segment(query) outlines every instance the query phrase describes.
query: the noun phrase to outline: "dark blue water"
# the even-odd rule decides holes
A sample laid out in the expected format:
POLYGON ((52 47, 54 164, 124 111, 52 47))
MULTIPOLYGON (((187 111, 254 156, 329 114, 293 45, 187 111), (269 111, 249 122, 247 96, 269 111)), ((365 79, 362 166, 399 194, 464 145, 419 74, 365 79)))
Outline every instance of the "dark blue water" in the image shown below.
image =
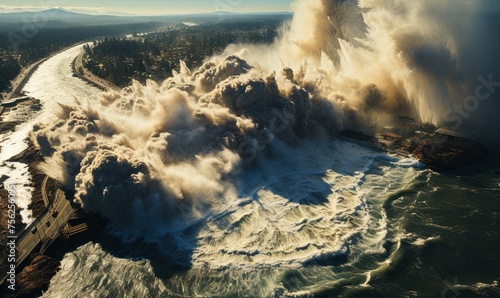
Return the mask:
POLYGON ((470 168, 439 174, 428 171, 420 174, 412 188, 388 199, 384 206, 391 223, 402 223, 407 234, 388 269, 373 276, 369 287, 363 288, 346 286, 325 291, 319 296, 326 297, 340 296, 345 297, 500 297, 500 224, 499 220, 500 208, 500 175, 491 169, 477 166, 470 168), (417 238, 422 240, 413 241, 417 238))
MULTIPOLYGON (((96 243, 85 245, 64 257, 61 270, 52 281, 51 287, 44 297, 83 297, 89 295, 104 297, 500 297, 500 227, 498 216, 500 212, 500 177, 493 169, 477 166, 445 173, 437 173, 429 170, 395 165, 396 159, 370 154, 367 150, 352 147, 368 155, 358 162, 370 161, 363 176, 355 182, 361 190, 355 191, 346 180, 350 174, 346 172, 337 178, 333 190, 340 188, 340 182, 358 196, 366 197, 366 204, 335 224, 344 226, 338 231, 347 233, 360 227, 358 232, 350 234, 345 242, 349 249, 342 254, 317 257, 313 249, 305 262, 293 265, 311 245, 296 244, 290 258, 280 255, 264 242, 258 244, 259 250, 248 250, 251 246, 242 244, 251 240, 268 239, 266 229, 244 235, 245 227, 268 220, 271 216, 258 209, 259 219, 254 221, 248 213, 229 229, 224 223, 225 215, 216 220, 209 218, 184 230, 180 234, 163 237, 159 244, 121 243, 114 237, 104 237, 96 243), (175 265, 176 262, 185 263, 184 252, 178 247, 179 239, 196 239, 189 253, 191 263, 186 267, 175 265), (232 235, 239 241, 224 242, 232 235), (216 223, 218 229, 207 229, 216 223), (363 218, 371 218, 364 224, 363 218)), ((306 225, 295 233, 302 239, 310 233, 314 243, 321 244, 325 236, 319 219, 306 225)), ((294 216, 285 212, 277 222, 282 233, 288 228, 284 219, 294 216)), ((293 178, 302 181, 308 175, 315 178, 302 168, 293 178)), ((237 214, 252 204, 246 201, 230 212, 237 214)), ((273 237, 280 240, 275 245, 291 240, 274 231, 273 237)), ((266 207, 266 193, 260 193, 261 207, 266 207)), ((272 198, 278 211, 283 207, 277 198, 272 198)), ((276 186, 283 185, 287 181, 275 180, 276 186)), ((291 198, 299 189, 285 194, 291 198)), ((312 203, 302 208, 315 208, 312 203)), ((263 226, 273 226, 273 220, 263 226)), ((355 163, 351 160, 347 163, 352 167, 355 163)))

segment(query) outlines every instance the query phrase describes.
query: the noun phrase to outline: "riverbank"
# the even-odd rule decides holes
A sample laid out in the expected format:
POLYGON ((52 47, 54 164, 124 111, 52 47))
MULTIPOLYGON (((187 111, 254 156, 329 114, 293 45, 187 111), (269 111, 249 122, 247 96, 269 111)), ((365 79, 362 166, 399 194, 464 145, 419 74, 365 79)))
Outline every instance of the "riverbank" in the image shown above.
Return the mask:
POLYGON ((78 45, 82 44, 82 42, 78 42, 66 47, 64 47, 52 53, 46 57, 39 60, 29 65, 21 70, 21 71, 13 81, 12 79, 11 88, 12 90, 3 96, 2 101, 7 101, 14 97, 22 95, 22 90, 33 74, 38 68, 42 63, 59 54, 78 45))
POLYGON ((103 91, 112 90, 118 91, 121 89, 108 81, 100 78, 96 76, 87 69, 85 67, 83 61, 83 51, 72 61, 72 70, 74 75, 96 87, 103 91))
MULTIPOLYGON (((60 227, 60 231, 55 238, 44 238, 42 242, 29 251, 29 255, 26 260, 18 264, 16 278, 16 289, 14 297, 37 297, 47 290, 51 280, 60 269, 60 264, 65 254, 94 239, 100 234, 105 223, 102 219, 90 216, 79 209, 65 224, 60 227), (75 233, 71 232, 73 226, 80 226, 85 224, 86 228, 75 233)), ((32 142, 28 140, 28 148, 10 159, 9 162, 27 163, 32 179, 33 186, 32 201, 30 205, 35 220, 33 224, 29 226, 23 225, 18 227, 18 249, 22 249, 23 238, 30 237, 39 237, 43 229, 39 225, 44 225, 47 217, 51 218, 52 226, 58 225, 53 210, 57 209, 60 203, 56 202, 56 193, 62 189, 60 184, 40 172, 37 168, 38 164, 43 161, 43 157, 32 142), (39 226, 36 233, 31 232, 36 230, 36 226, 39 226), (47 203, 43 198, 47 196, 47 203)), ((3 285, 0 294, 7 298, 12 293, 3 285)), ((7 230, 3 225, 6 217, 2 215, 2 227, 7 230)), ((18 214, 17 221, 21 223, 21 218, 18 214)), ((63 211, 59 211, 56 216, 62 215, 63 211)), ((70 195, 64 199, 70 199, 71 195, 66 191, 70 195)), ((2 180, 7 178, 3 176, 2 180)))
MULTIPOLYGON (((1 182, 14 181, 20 190, 29 186, 30 193, 19 195, 19 199, 24 197, 29 199, 29 203, 25 207, 17 206, 16 229, 18 235, 17 244, 18 252, 16 261, 17 265, 17 271, 16 282, 18 286, 15 297, 31 297, 40 295, 42 291, 47 289, 51 279, 57 271, 61 260, 66 252, 70 251, 94 238, 93 233, 100 231, 95 224, 100 222, 87 215, 88 224, 74 215, 70 196, 66 196, 58 183, 48 178, 37 169, 38 163, 44 160, 28 136, 32 128, 32 120, 40 114, 41 108, 49 109, 53 101, 41 100, 31 98, 29 101, 21 102, 5 108, 0 125, 0 131, 2 135, 2 157, 4 161, 1 182), (25 172, 22 177, 11 171, 11 164, 24 166, 25 172), (28 218, 22 215, 23 208, 33 210, 28 218), (81 243, 74 239, 84 238, 81 243), (57 196, 59 203, 53 204, 57 196), (53 209, 58 211, 54 216, 53 209), (28 225, 22 222, 28 220, 28 225), (72 222, 79 226, 74 227, 72 222), (51 225, 45 225, 50 221, 51 225)), ((42 60, 19 80, 15 91, 23 89, 24 85, 28 86, 31 76, 42 67, 43 63, 63 51, 62 50, 42 60)), ((0 222, 5 223, 7 218, 6 214, 1 214, 0 222)), ((29 94, 40 88, 27 87, 29 94)), ((8 258, 2 258, 2 269, 8 258)), ((11 293, 2 289, 6 297, 11 293)), ((7 206, 3 206, 2 212, 7 210, 7 206)), ((35 94, 33 97, 42 98, 35 94)), ((3 226, 3 231, 8 230, 3 226)))
POLYGON ((428 168, 437 172, 441 172, 471 166, 477 163, 485 162, 489 161, 489 152, 483 145, 478 142, 479 135, 469 135, 444 128, 438 128, 434 125, 428 124, 417 123, 415 119, 406 117, 396 117, 392 124, 382 128, 378 128, 378 133, 370 133, 348 130, 340 132, 337 137, 344 140, 377 150, 403 156, 410 156, 417 159, 428 168))

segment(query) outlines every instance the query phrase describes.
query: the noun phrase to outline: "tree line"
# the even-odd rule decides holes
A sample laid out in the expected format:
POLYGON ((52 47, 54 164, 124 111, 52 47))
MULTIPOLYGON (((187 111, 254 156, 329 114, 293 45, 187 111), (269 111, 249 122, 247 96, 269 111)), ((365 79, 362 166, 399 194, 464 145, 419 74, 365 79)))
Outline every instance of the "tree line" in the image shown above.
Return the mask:
POLYGON ((20 29, 17 31, 0 31, 0 90, 4 90, 9 86, 9 81, 16 77, 20 69, 65 47, 80 42, 93 39, 100 36, 116 36, 126 34, 133 32, 142 32, 155 30, 161 26, 161 23, 155 22, 144 23, 94 26, 84 27, 58 28, 37 28, 30 31, 20 29))
POLYGON ((161 31, 147 34, 143 36, 135 36, 131 38, 107 38, 95 40, 93 46, 85 47, 86 54, 85 61, 85 67, 98 76, 111 82, 120 87, 126 86, 134 79, 144 83, 148 78, 160 82, 172 75, 172 69, 179 69, 179 60, 183 60, 190 68, 201 66, 205 58, 223 51, 229 44, 236 43, 268 44, 273 42, 278 34, 278 30, 283 21, 282 19, 256 20, 215 22, 194 26, 177 25, 161 31))

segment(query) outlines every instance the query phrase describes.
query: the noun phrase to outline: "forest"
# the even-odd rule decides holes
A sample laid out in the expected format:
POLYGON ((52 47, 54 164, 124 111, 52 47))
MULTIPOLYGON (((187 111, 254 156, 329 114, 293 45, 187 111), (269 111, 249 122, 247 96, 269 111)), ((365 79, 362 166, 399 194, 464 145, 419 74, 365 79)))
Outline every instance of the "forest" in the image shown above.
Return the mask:
MULTIPOLYGON (((157 22, 149 22, 147 23, 142 23, 119 25, 106 25, 83 27, 59 28, 41 28, 33 27, 31 32, 21 29, 14 31, 4 30, 0 29, 0 91, 4 91, 8 88, 9 82, 17 76, 21 68, 26 66, 55 52, 65 47, 87 40, 91 40, 98 37, 107 36, 117 36, 127 34, 131 32, 145 32, 159 29, 162 24, 157 22)), ((23 29, 23 26, 18 27, 23 29)))
POLYGON ((230 44, 244 43, 261 44, 268 44, 273 43, 285 18, 280 16, 256 20, 249 19, 220 22, 212 22, 188 26, 183 24, 172 26, 157 32, 118 38, 106 38, 95 40, 92 46, 85 46, 86 54, 84 60, 85 67, 98 76, 111 82, 120 87, 127 86, 133 80, 137 80, 143 83, 148 79, 160 82, 172 75, 172 70, 178 70, 180 66, 180 60, 184 61, 189 68, 201 66, 205 58, 221 52, 230 44))

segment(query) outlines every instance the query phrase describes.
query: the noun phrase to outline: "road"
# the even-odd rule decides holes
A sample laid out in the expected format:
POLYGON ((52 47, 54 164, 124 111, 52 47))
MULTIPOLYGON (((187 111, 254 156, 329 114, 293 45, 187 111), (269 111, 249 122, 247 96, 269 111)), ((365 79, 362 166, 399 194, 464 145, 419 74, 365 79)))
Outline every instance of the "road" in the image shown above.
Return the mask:
POLYGON ((11 84, 12 88, 12 91, 5 96, 4 97, 2 101, 3 102, 8 101, 13 97, 18 94, 20 94, 20 92, 31 76, 41 63, 45 62, 48 59, 53 56, 51 56, 40 60, 32 64, 27 67, 22 69, 18 76, 13 80, 11 84))
MULTIPOLYGON (((74 209, 66 198, 64 192, 58 188, 55 194, 55 198, 47 213, 42 217, 37 219, 28 227, 24 230, 20 232, 20 236, 17 241, 18 255, 16 260, 18 264, 22 263, 34 250, 40 243, 45 243, 57 237, 74 213, 74 209), (57 217, 53 217, 54 211, 57 212, 57 217)), ((83 67, 82 57, 83 52, 74 60, 74 71, 79 68, 81 71, 80 76, 84 76, 86 80, 90 81, 105 90, 110 89, 119 90, 119 88, 108 82, 95 76, 83 67)), ((15 82, 16 86, 10 96, 16 93, 26 82, 40 64, 55 55, 74 46, 73 45, 33 64, 22 72, 15 82)), ((50 203, 47 194, 46 183, 47 179, 45 178, 42 184, 42 196, 46 206, 50 203)), ((9 97, 4 100, 11 100, 9 97)))
POLYGON ((83 66, 83 50, 77 58, 73 62, 73 72, 77 75, 82 79, 91 83, 92 84, 105 91, 110 90, 120 91, 121 89, 115 85, 108 81, 103 79, 96 76, 83 66))
MULTIPOLYGON (((74 215, 75 210, 71 205, 70 201, 67 200, 63 191, 59 189, 55 193, 55 197, 47 212, 41 217, 36 219, 31 225, 19 232, 16 241, 17 252, 16 261, 18 266, 22 263, 33 253, 41 252, 39 246, 44 248, 60 235, 69 220, 74 215), (53 217, 54 211, 58 216, 53 217)), ((12 83, 13 87, 12 92, 3 98, 3 103, 12 103, 18 100, 12 97, 19 93, 40 64, 51 58, 59 53, 75 46, 75 45, 57 52, 49 57, 40 60, 24 69, 12 83)), ((113 89, 114 90, 120 90, 119 88, 103 79, 98 78, 83 67, 82 53, 73 61, 73 71, 83 79, 92 83, 105 90, 113 89)), ((42 187, 42 196, 46 207, 49 203, 49 199, 47 195, 47 184, 45 178, 42 187)), ((1 276, 1 284, 6 280, 5 271, 1 276)))
MULTIPOLYGON (((16 265, 19 266, 33 253, 40 252, 40 250, 35 250, 42 242, 45 249, 50 242, 58 237, 71 217, 73 216, 75 209, 71 206, 70 201, 67 200, 63 191, 57 188, 53 204, 49 209, 47 213, 33 222, 30 226, 19 232, 16 242, 17 253, 16 258, 16 265), (57 211, 57 217, 52 217, 53 211, 57 211), (47 224, 49 222, 49 227, 47 224)), ((0 283, 5 282, 6 278, 5 273, 3 271, 0 283)), ((44 186, 42 190, 43 196, 47 197, 47 190, 44 186)), ((6 264, 2 264, 3 267, 6 264)))
MULTIPOLYGON (((47 213, 29 226, 18 241, 18 250, 17 263, 19 264, 23 262, 26 257, 28 257, 39 244, 56 238, 60 234, 62 230, 74 213, 74 209, 66 198, 64 193, 62 190, 58 189, 56 193, 54 202, 47 213), (55 210, 58 213, 55 219, 52 215, 55 210), (36 232, 32 233, 35 229, 36 227, 36 232), (50 222, 50 226, 46 225, 50 222)), ((46 188, 42 191, 46 193, 46 188)))
POLYGON ((10 98, 9 100, 5 100, 1 102, 1 105, 5 107, 10 106, 12 106, 18 103, 19 102, 29 100, 29 97, 27 96, 22 96, 24 97, 10 98))

